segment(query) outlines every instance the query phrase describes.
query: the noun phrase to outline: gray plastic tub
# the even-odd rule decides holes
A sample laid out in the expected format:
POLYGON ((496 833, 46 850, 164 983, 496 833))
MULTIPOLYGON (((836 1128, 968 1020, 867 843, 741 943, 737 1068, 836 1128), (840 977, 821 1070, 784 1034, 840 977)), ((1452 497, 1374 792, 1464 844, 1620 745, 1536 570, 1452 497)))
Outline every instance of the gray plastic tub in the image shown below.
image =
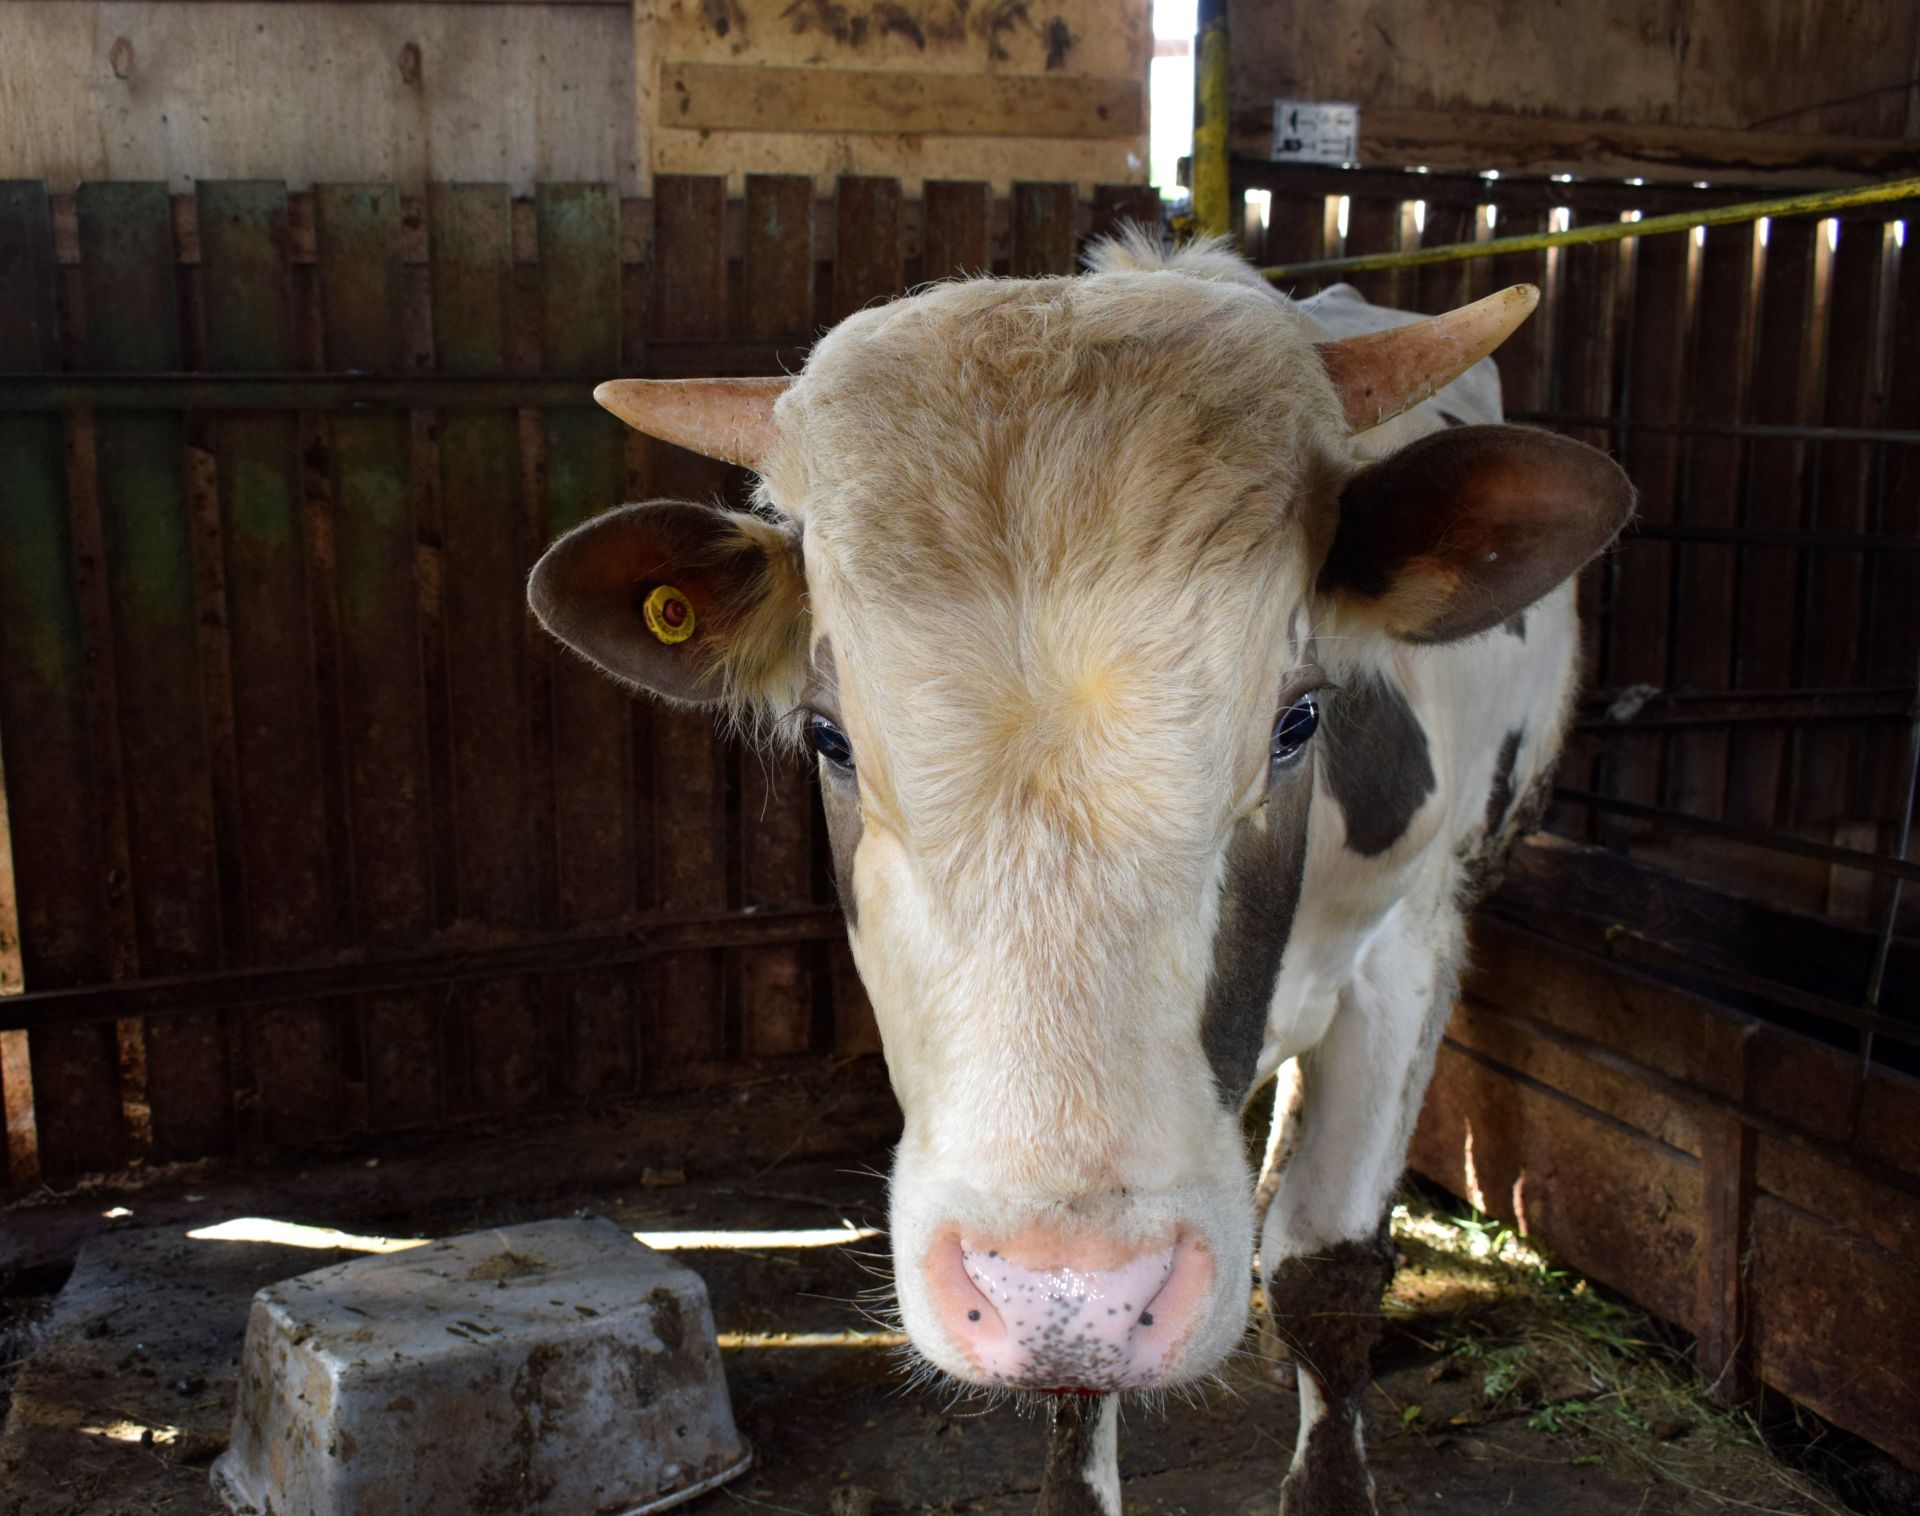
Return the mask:
POLYGON ((232 1442, 212 1468, 213 1486, 231 1510, 265 1516, 630 1516, 667 1509, 730 1480, 748 1467, 751 1455, 733 1422, 705 1287, 699 1277, 605 1220, 565 1220, 487 1231, 320 1270, 260 1291, 251 1307, 232 1442))

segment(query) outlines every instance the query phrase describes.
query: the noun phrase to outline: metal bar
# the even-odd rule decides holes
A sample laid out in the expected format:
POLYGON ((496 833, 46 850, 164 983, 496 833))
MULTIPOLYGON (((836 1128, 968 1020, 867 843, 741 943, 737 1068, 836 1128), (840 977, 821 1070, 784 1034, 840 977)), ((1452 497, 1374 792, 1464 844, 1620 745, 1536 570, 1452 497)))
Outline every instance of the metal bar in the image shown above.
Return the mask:
POLYGON ((1743 722, 1835 720, 1874 718, 1905 718, 1913 715, 1920 692, 1902 687, 1875 689, 1831 689, 1644 692, 1633 688, 1591 691, 1581 699, 1580 718, 1582 729, 1604 731, 1630 726, 1679 726, 1743 722))
POLYGON ((1855 850, 1754 827, 1689 815, 1664 808, 1642 805, 1556 785, 1554 795, 1557 800, 1611 814, 1616 814, 1718 837, 1767 850, 1790 853, 1897 879, 1920 880, 1920 863, 1855 850))
POLYGON ((1790 196, 1777 199, 1678 212, 1635 221, 1589 224, 1557 232, 1318 261, 1260 270, 1262 276, 1271 281, 1432 265, 1558 247, 1589 245, 1688 231, 1696 227, 1741 224, 1768 218, 1819 214, 1920 198, 1920 178, 1908 178, 1875 185, 1790 196))
POLYGON ((565 932, 493 943, 448 945, 371 960, 362 957, 184 975, 28 993, 0 998, 0 1030, 27 1030, 199 1010, 273 1004, 326 997, 388 993, 465 981, 626 965, 669 953, 831 939, 843 930, 837 909, 812 906, 788 909, 631 919, 622 929, 565 932))
POLYGON ((1652 419, 1577 414, 1546 410, 1512 412, 1505 418, 1509 421, 1572 428, 1591 428, 1676 434, 1684 436, 1720 436, 1794 440, 1920 445, 1920 430, 1652 419))
POLYGON ((1532 215, 1562 207, 1621 212, 1743 204, 1755 193, 1751 186, 1698 187, 1684 182, 1633 183, 1621 180, 1559 178, 1502 174, 1493 179, 1472 171, 1304 164, 1236 156, 1231 163, 1236 188, 1268 189, 1277 196, 1399 195, 1408 200, 1494 206, 1503 217, 1532 215))

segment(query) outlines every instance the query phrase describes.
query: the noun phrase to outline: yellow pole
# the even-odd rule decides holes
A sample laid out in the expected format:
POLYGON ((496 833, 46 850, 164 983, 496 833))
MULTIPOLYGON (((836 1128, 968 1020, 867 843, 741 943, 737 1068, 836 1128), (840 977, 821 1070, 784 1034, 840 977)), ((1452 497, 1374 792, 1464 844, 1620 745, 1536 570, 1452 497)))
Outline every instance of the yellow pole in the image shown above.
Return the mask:
POLYGON ((1228 162, 1229 112, 1229 40, 1226 0, 1200 0, 1196 47, 1195 112, 1191 166, 1192 201, 1196 233, 1203 236, 1226 234, 1232 232, 1228 162))

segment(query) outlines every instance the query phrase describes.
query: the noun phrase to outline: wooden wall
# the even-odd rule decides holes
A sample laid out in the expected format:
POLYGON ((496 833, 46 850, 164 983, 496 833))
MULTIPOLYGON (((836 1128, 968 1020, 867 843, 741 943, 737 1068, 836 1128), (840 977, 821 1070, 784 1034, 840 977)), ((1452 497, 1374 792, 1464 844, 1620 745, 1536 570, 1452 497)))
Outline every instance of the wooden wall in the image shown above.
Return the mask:
POLYGON ((1363 162, 1454 169, 1752 180, 1888 176, 1915 161, 1911 149, 1920 129, 1920 10, 1906 0, 1772 0, 1502 0, 1438 5, 1426 0, 1344 0, 1308 5, 1243 0, 1232 8, 1234 145, 1237 153, 1265 159, 1270 149, 1272 100, 1277 97, 1358 101, 1362 108, 1363 162))
POLYGON ((303 1146, 364 1133, 734 1081, 794 1060, 874 1051, 876 1034, 845 950, 810 775, 721 741, 709 716, 633 699, 530 624, 524 575, 551 537, 620 500, 741 493, 744 474, 630 433, 589 401, 600 378, 792 372, 820 325, 957 269, 1066 273, 1093 231, 1158 210, 1152 190, 1024 183, 1000 201, 983 181, 935 183, 914 203, 895 180, 850 177, 820 201, 809 177, 753 177, 735 200, 720 177, 659 176, 651 199, 623 199, 611 185, 441 186, 418 198, 384 187, 206 181, 188 198, 151 183, 93 183, 55 197, 39 182, 0 183, 0 479, 0 729, 17 923, 0 877, 0 987, 25 989, 0 998, 0 1088, 9 1121, 6 1183, 216 1154, 303 1146))
POLYGON ((634 182, 632 23, 626 3, 494 4, 275 3, 271 0, 155 0, 98 4, 91 0, 9 0, 0 6, 0 178, 44 178, 59 192, 95 179, 157 180, 184 194, 200 179, 293 178, 296 188, 323 182, 389 183, 420 193, 430 180, 508 183, 524 194, 541 181, 634 182))
POLYGON ((0 6, 0 177, 46 178, 58 191, 92 179, 157 179, 184 194, 201 178, 288 177, 296 189, 323 182, 384 182, 420 194, 428 182, 503 182, 524 195, 538 182, 601 181, 643 194, 653 173, 723 173, 737 195, 748 173, 807 173, 824 193, 840 173, 898 177, 914 197, 925 179, 985 179, 1004 195, 1015 181, 1144 182, 1150 12, 1145 0, 1051 0, 1045 7, 1001 0, 877 0, 869 6, 802 0, 684 0, 660 5, 594 0, 10 0, 0 6))

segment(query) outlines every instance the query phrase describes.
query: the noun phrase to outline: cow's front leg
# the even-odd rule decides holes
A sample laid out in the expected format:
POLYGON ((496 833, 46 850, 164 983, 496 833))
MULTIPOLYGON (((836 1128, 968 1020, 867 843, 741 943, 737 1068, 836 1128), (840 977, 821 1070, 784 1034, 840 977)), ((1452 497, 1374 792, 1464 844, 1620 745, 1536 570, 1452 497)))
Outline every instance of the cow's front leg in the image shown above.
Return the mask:
POLYGON ((1049 1402, 1047 1454, 1036 1516, 1120 1516, 1121 1504, 1117 1452, 1117 1401, 1115 1396, 1059 1395, 1049 1402))
POLYGON ((1296 1144, 1263 1225, 1261 1256, 1275 1326, 1290 1351, 1298 1373, 1300 1425, 1294 1458, 1281 1492, 1281 1516, 1369 1516, 1376 1510, 1362 1442, 1362 1408, 1371 1377, 1370 1356, 1381 1330, 1381 1300, 1395 1269, 1386 1217, 1452 998, 1458 945, 1457 930, 1444 941, 1388 940, 1372 948, 1320 1044, 1302 1057, 1296 1144))

